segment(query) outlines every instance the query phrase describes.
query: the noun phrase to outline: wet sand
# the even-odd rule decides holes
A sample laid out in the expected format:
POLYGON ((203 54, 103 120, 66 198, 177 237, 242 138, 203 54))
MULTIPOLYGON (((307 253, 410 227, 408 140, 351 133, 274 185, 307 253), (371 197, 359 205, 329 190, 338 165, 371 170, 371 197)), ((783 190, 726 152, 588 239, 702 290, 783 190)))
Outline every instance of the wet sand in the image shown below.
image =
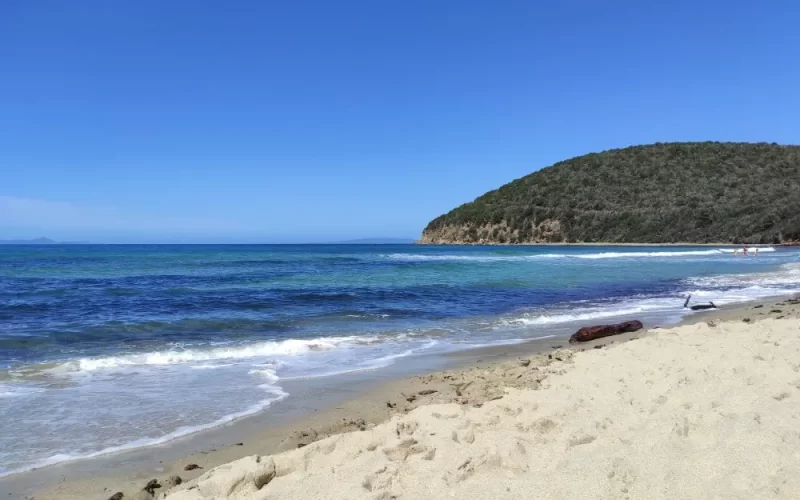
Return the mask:
MULTIPOLYGON (((164 482, 170 475, 178 475, 185 481, 195 478, 212 468, 250 455, 267 455, 305 447, 325 437, 351 431, 370 432, 376 426, 394 417, 408 414, 420 406, 435 404, 456 404, 465 408, 479 408, 485 404, 503 397, 507 389, 527 390, 540 388, 552 365, 562 363, 574 350, 608 349, 658 332, 658 327, 570 347, 565 337, 537 340, 520 344, 487 347, 440 356, 440 365, 432 365, 430 359, 404 360, 404 364, 364 374, 346 375, 342 378, 286 383, 286 389, 293 397, 275 404, 270 412, 241 420, 233 424, 158 446, 45 468, 0 479, 0 490, 9 492, 9 498, 60 499, 107 498, 118 491, 133 499, 152 478, 164 482), (196 464, 201 468, 185 471, 188 464, 196 464)), ((775 299, 693 314, 683 324, 713 323, 731 321, 752 323, 766 318, 797 319, 800 315, 800 300, 775 299)), ((155 490, 160 497, 167 488, 155 490)))

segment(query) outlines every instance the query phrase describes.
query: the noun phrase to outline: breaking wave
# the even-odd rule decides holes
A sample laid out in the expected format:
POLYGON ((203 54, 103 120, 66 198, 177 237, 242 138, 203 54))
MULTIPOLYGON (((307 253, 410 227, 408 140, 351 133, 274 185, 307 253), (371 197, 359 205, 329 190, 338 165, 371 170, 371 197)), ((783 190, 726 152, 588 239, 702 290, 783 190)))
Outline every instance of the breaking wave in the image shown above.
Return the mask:
MULTIPOLYGON (((168 365, 225 360, 231 361, 274 356, 295 356, 317 351, 328 351, 347 345, 362 345, 379 341, 378 337, 358 336, 332 337, 310 339, 289 339, 281 341, 269 341, 231 347, 177 349, 170 350, 82 359, 65 362, 57 367, 69 371, 89 372, 99 370, 105 370, 123 367, 154 365, 168 365)), ((207 369, 215 366, 206 365, 207 369)))
MULTIPOLYGON (((733 253, 737 248, 714 248, 698 250, 654 251, 626 251, 587 253, 549 253, 526 255, 496 255, 492 256, 478 255, 418 254, 402 253, 387 254, 383 256, 391 260, 411 262, 438 261, 446 262, 450 261, 455 262, 461 261, 468 262, 520 262, 553 259, 583 259, 588 260, 607 259, 644 258, 659 258, 705 256, 718 256, 733 253)), ((774 252, 775 247, 752 247, 747 250, 753 253, 757 248, 759 253, 774 252)))

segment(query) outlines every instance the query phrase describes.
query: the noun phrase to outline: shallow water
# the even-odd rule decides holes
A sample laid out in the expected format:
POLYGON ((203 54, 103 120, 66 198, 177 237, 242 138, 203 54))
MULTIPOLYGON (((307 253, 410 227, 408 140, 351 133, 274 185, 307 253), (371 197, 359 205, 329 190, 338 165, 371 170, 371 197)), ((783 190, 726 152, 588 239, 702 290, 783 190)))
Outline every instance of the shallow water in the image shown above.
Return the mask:
POLYGON ((292 396, 283 389, 287 380, 379 369, 415 354, 445 352, 494 343, 508 343, 569 332, 575 327, 624 317, 662 324, 681 318, 684 297, 691 292, 696 300, 723 304, 794 292, 800 283, 800 252, 763 247, 758 258, 733 257, 731 249, 699 247, 450 247, 317 245, 293 246, 96 246, 0 247, 0 473, 164 441, 262 410, 278 399, 292 396))

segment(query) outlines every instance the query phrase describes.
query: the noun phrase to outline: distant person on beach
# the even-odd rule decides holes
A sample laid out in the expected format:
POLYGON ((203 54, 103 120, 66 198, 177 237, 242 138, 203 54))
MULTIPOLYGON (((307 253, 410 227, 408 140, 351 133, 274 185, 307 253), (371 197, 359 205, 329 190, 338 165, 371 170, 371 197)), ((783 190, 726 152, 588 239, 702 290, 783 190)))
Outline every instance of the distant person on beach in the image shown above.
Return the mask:
POLYGON ((748 254, 748 250, 747 247, 744 247, 743 250, 743 255, 745 258, 748 254))
POLYGON ((738 251, 739 251, 738 249, 734 249, 733 255, 734 257, 738 256, 738 251))
POLYGON ((759 250, 757 247, 754 252, 753 257, 757 257, 758 255, 759 250))

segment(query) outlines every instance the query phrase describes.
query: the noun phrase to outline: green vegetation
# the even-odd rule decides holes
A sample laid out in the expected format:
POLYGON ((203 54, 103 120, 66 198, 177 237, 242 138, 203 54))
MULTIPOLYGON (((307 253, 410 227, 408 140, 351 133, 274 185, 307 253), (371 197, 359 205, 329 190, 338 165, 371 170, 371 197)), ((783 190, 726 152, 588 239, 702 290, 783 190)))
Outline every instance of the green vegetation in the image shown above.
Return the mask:
POLYGON ((703 243, 774 243, 800 239, 800 146, 765 144, 704 142, 700 143, 660 143, 590 154, 558 163, 507 184, 451 211, 430 222, 423 233, 422 243, 528 243, 551 242, 668 243, 682 242, 703 243))

